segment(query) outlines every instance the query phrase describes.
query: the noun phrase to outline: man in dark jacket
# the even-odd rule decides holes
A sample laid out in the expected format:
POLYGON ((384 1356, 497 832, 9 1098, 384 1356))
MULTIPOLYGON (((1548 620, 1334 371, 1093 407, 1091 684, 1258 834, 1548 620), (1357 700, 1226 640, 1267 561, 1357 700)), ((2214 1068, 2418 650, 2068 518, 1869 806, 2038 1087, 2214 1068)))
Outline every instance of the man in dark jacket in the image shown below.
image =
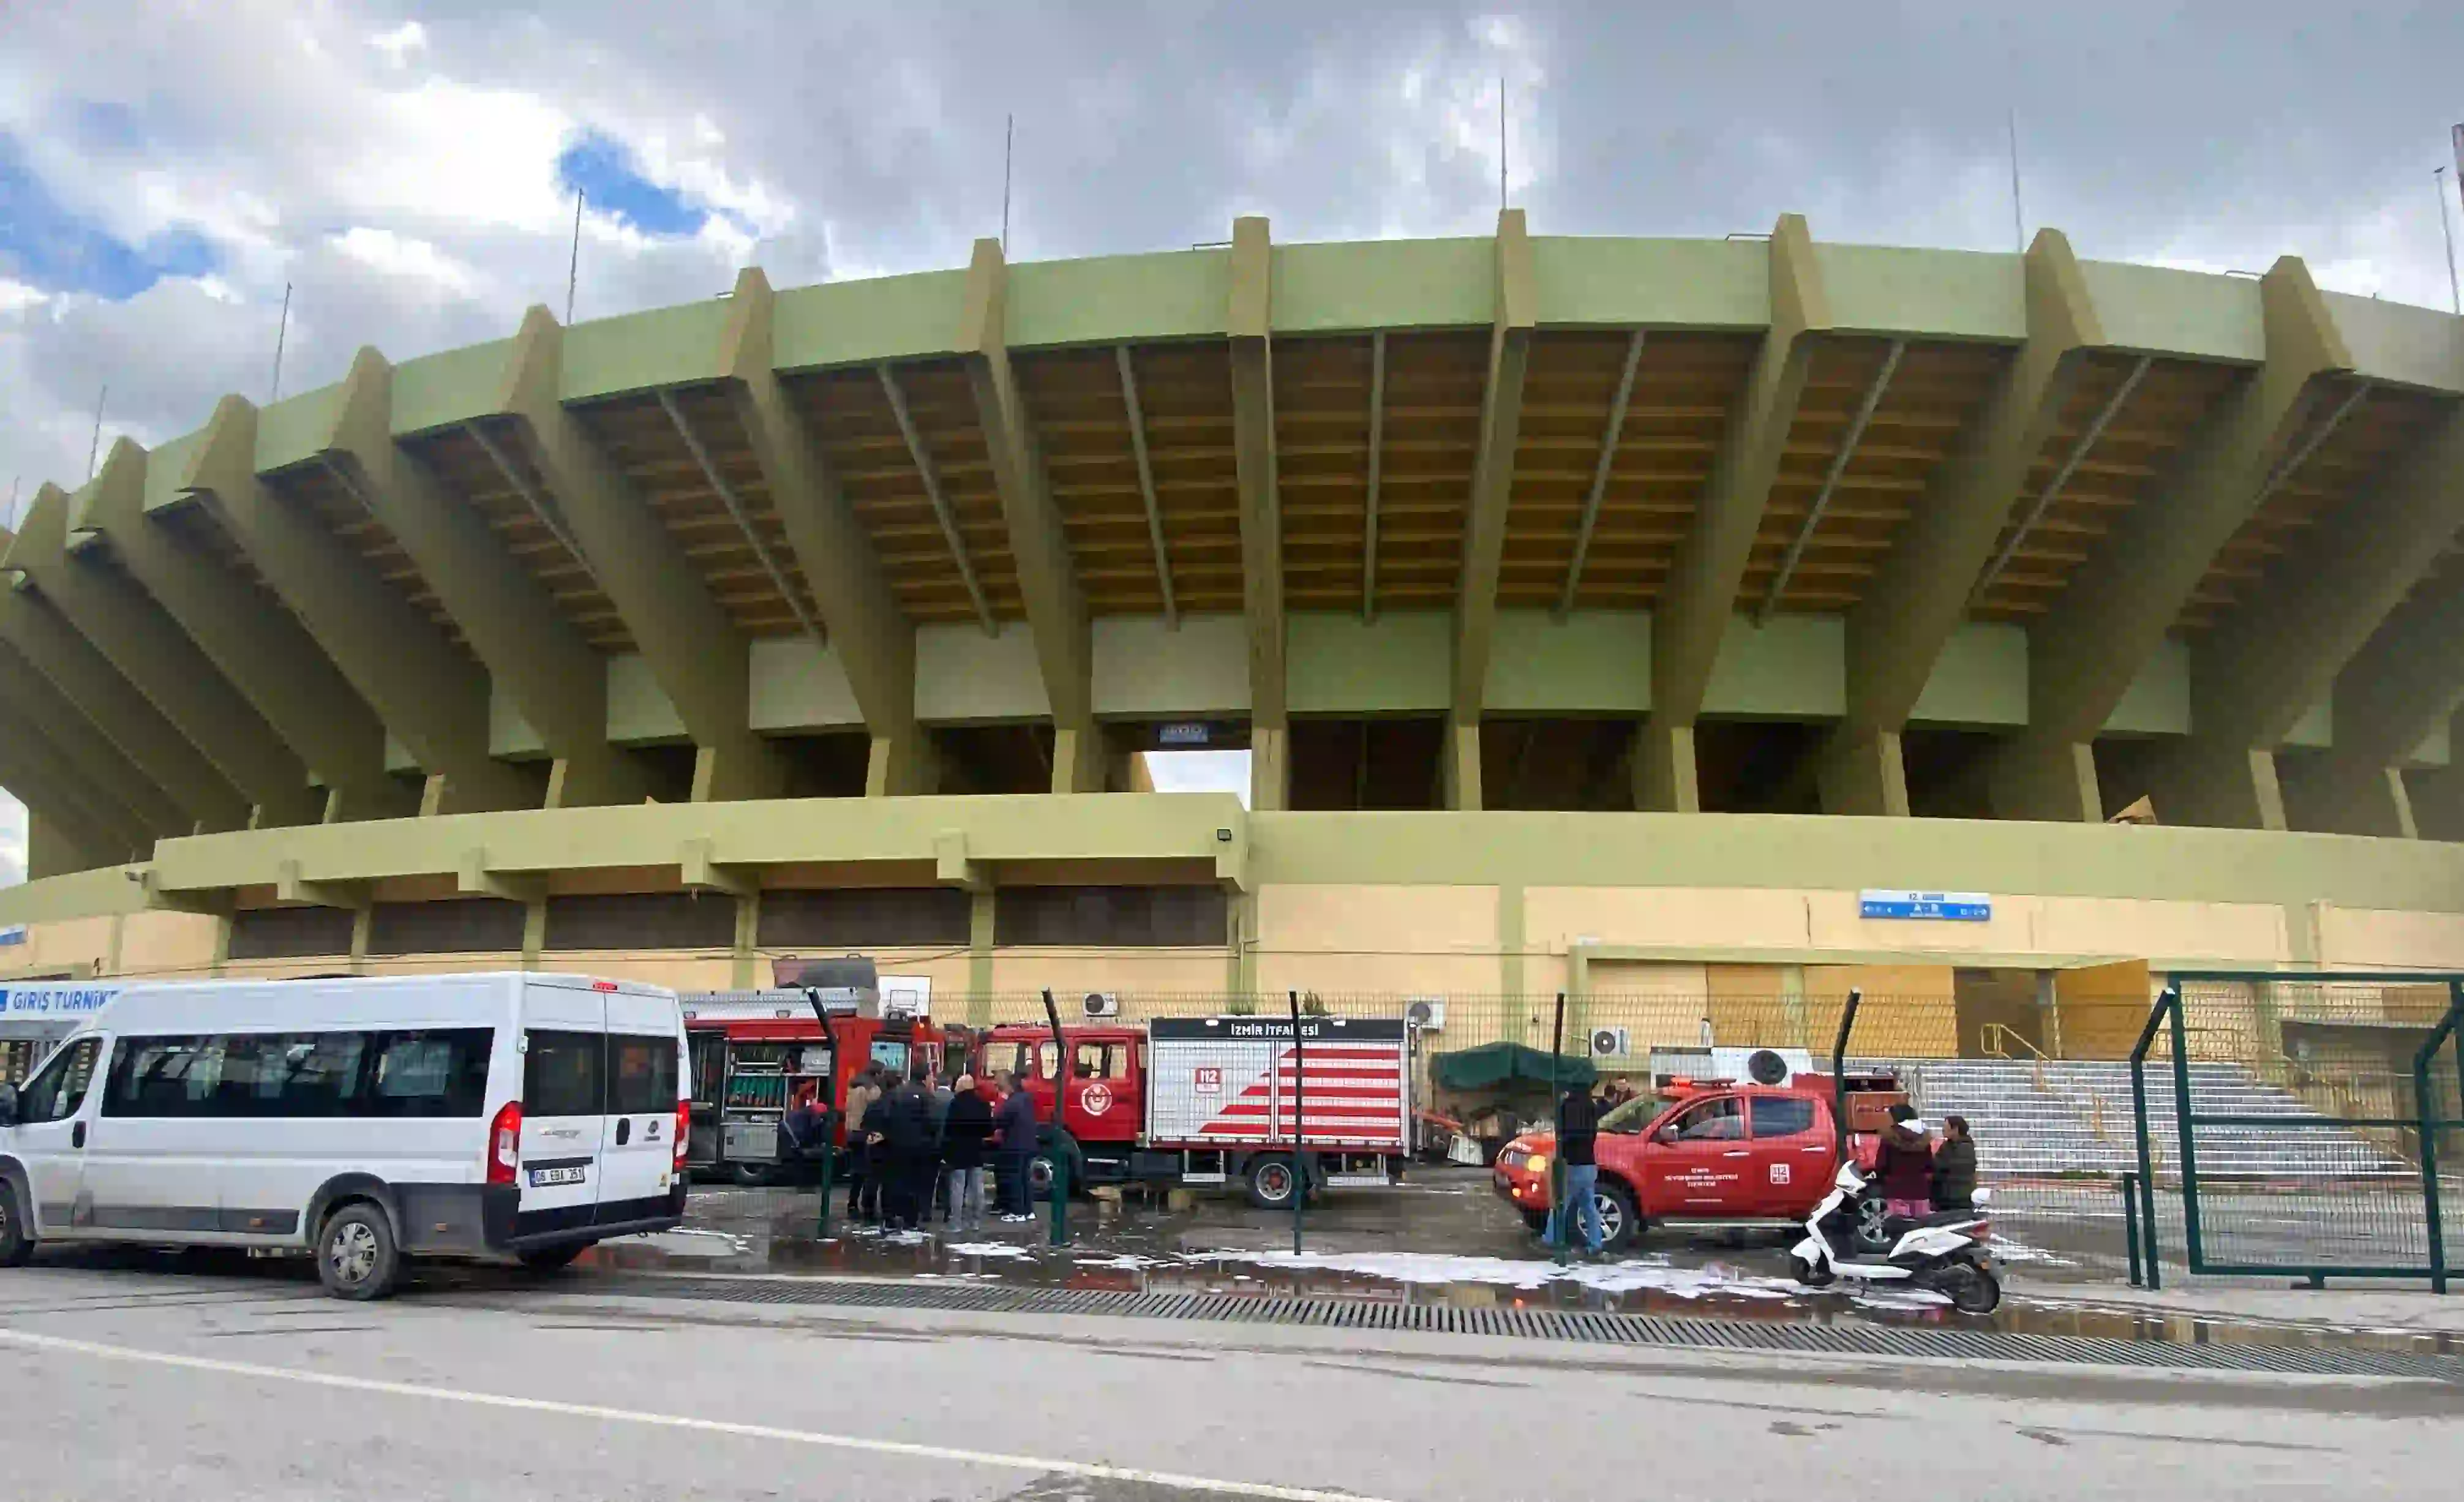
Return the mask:
POLYGON ((984 1168, 985 1144, 995 1125, 991 1107, 976 1090, 974 1077, 962 1074, 957 1078, 942 1129, 942 1162, 946 1182, 946 1196, 951 1223, 959 1230, 980 1230, 985 1215, 984 1168))
POLYGON ((1039 1133, 1033 1098, 1026 1093, 1023 1076, 1012 1071, 1005 1078, 1009 1093, 996 1116, 1000 1135, 1000 1185, 1004 1204, 1004 1220, 1014 1223, 1028 1220, 1030 1204, 1027 1181, 1031 1160, 1037 1145, 1039 1133))
POLYGON ((1605 1234, 1596 1198, 1597 1168, 1595 1149, 1599 1113, 1597 1103, 1587 1087, 1577 1087, 1565 1092, 1558 1114, 1556 1145, 1564 1166, 1562 1197, 1551 1205, 1547 1239, 1551 1246, 1561 1245, 1569 1230, 1567 1209, 1572 1206, 1583 1236, 1586 1253, 1596 1258, 1603 1248, 1605 1234))
POLYGON ((892 1231, 919 1230, 923 1210, 929 1203, 933 1138, 930 1097, 922 1080, 909 1080, 889 1093, 874 1110, 881 1119, 879 1152, 888 1160, 889 1170, 883 1189, 884 1226, 892 1231))
POLYGON ((1943 1140, 1933 1154, 1930 1176, 1932 1207, 1936 1210, 1968 1209, 1973 1206, 1977 1171, 1976 1148, 1965 1116, 1953 1115, 1946 1116, 1943 1140))

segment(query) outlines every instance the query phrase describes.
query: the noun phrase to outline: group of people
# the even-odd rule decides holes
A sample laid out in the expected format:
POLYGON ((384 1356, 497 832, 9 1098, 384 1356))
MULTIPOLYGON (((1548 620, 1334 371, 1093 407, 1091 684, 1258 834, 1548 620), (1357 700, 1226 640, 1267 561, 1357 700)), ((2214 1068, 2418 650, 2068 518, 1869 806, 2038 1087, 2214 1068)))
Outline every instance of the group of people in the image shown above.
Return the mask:
POLYGON ((1945 1116, 1942 1142, 1935 1144, 1925 1122, 1909 1105, 1893 1106, 1889 1121, 1880 1135, 1874 1177, 1890 1216, 1919 1218, 1937 1211, 1971 1208, 1976 1186, 1977 1154, 1967 1118, 1956 1114, 1945 1116))
MULTIPOLYGON (((1039 1133, 1034 1102, 1014 1071, 993 1089, 979 1089, 976 1076, 962 1071, 946 1083, 930 1068, 904 1077, 876 1062, 858 1072, 847 1090, 849 1219, 895 1231, 917 1230, 935 1215, 957 1230, 980 1229, 987 1218, 987 1170, 997 1164, 1001 1219, 1014 1224, 1030 1218, 1027 1181, 1039 1133)), ((817 1099, 807 1093, 781 1125, 800 1151, 828 1151, 832 1133, 817 1099)))

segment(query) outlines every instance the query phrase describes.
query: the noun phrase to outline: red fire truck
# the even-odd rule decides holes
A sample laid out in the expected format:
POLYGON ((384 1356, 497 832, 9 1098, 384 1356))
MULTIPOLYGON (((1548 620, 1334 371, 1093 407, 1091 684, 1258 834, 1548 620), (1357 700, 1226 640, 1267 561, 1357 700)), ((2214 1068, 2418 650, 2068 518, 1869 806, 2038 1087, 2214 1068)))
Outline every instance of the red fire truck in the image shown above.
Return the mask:
POLYGON ((751 1185, 767 1182, 778 1164, 780 1121, 801 1094, 811 1090, 824 1102, 842 1101, 856 1071, 876 1062, 904 1076, 919 1062, 937 1069, 945 1050, 945 1032, 928 1020, 904 1015, 866 1016, 854 1001, 826 1003, 835 1048, 803 990, 707 993, 682 997, 692 1070, 692 1123, 688 1160, 692 1170, 751 1185))
POLYGON ((1301 1181, 1294 1171, 1295 1095, 1298 1099, 1299 1153, 1314 1187, 1387 1186, 1400 1178, 1408 1153, 1413 1105, 1407 1030, 1404 1020, 1318 1017, 1287 1018, 1226 1016, 1063 1027, 1064 1060, 1047 1026, 1007 1025, 979 1037, 972 1057, 978 1074, 1019 1072, 1045 1126, 1029 1186, 1048 1193, 1054 1163, 1066 1162, 1072 1186, 1133 1182, 1192 1186, 1242 1185, 1259 1207, 1288 1207, 1301 1181))

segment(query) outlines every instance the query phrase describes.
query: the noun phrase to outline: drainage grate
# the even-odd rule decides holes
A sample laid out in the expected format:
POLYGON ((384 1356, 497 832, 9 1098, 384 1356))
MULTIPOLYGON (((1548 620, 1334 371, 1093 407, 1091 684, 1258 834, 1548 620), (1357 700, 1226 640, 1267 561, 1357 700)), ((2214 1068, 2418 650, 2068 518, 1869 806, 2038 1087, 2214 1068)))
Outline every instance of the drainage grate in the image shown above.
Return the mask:
POLYGON ((980 1287, 959 1288, 819 1279, 788 1281, 690 1277, 638 1277, 620 1274, 589 1279, 586 1292, 630 1296, 771 1305, 911 1309, 964 1313, 1097 1315, 1501 1336, 1602 1344, 1791 1354, 2122 1366, 2240 1373, 2426 1379, 2464 1384, 2464 1358, 2371 1350, 2241 1343, 2207 1343, 1961 1330, 1925 1330, 1875 1325, 1787 1324, 1582 1311, 1384 1303, 1363 1300, 980 1287))

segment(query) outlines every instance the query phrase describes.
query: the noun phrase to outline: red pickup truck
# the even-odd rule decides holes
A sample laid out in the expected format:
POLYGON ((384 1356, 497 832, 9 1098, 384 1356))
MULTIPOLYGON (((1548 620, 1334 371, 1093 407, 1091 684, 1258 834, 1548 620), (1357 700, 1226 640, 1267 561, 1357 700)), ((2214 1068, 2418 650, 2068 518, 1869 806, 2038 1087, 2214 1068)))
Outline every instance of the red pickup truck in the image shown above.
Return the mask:
MULTIPOLYGON (((1596 1139, 1597 1201, 1608 1248, 1630 1244, 1658 1222, 1801 1223, 1830 1188, 1837 1143, 1828 1077, 1799 1085, 1718 1087, 1671 1102, 1646 1097, 1628 1102, 1603 1115, 1596 1139)), ((1535 1230, 1544 1226, 1551 1204, 1550 1169, 1555 1147, 1553 1132, 1539 1131, 1512 1138, 1498 1155, 1492 1182, 1497 1193, 1519 1210, 1535 1230)), ((1859 1133, 1851 1145, 1860 1161, 1871 1161, 1875 1138, 1859 1133)), ((1850 1120, 1862 1125, 1870 1096, 1861 1094, 1852 1102, 1850 1120)))

